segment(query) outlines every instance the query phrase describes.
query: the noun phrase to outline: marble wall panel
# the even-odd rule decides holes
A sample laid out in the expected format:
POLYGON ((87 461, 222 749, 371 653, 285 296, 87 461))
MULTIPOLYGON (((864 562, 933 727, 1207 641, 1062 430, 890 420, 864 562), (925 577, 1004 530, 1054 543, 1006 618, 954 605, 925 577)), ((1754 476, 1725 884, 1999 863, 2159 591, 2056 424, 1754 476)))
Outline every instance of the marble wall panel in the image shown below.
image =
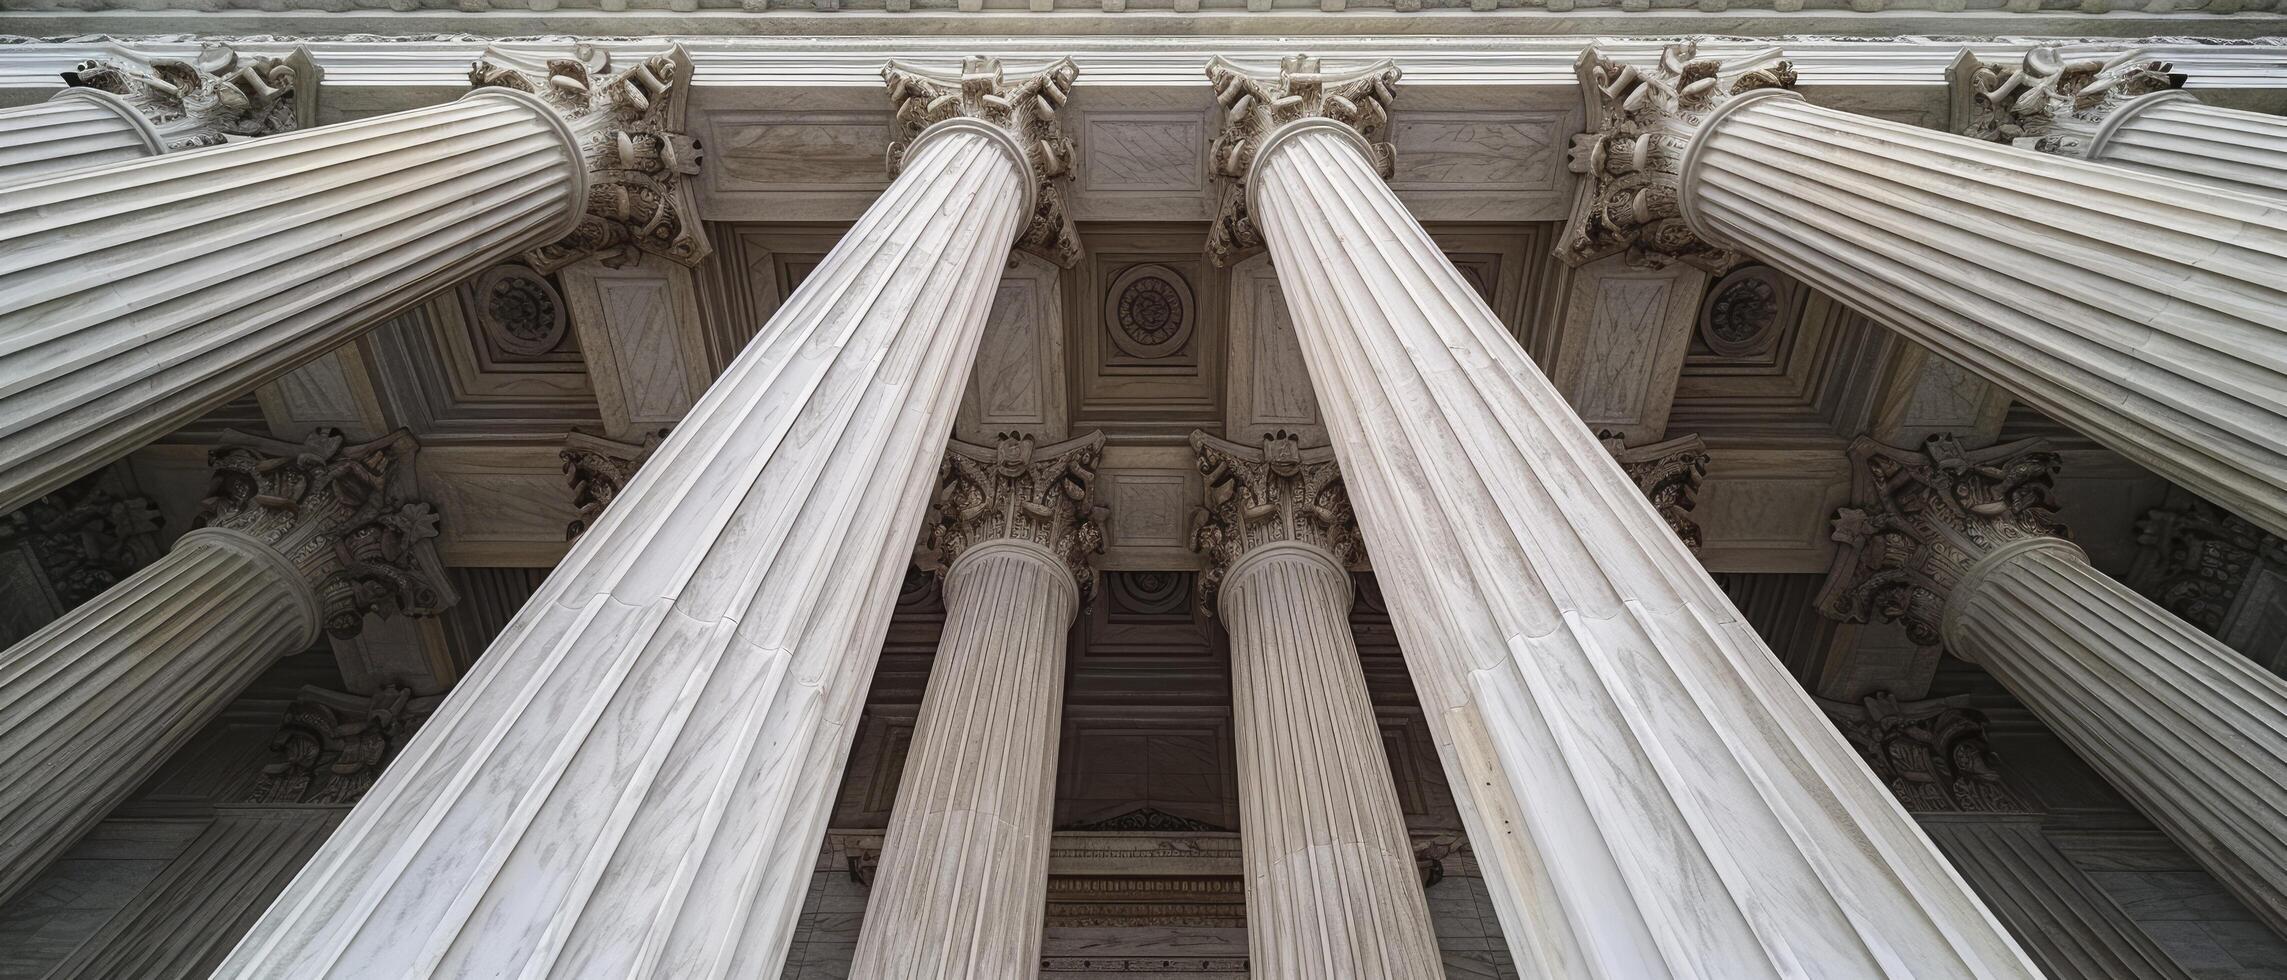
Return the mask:
POLYGON ((1059 269, 1051 262, 1026 254, 1014 255, 997 290, 970 379, 955 419, 955 439, 989 445, 999 433, 1015 431, 1034 435, 1045 444, 1070 436, 1066 388, 1063 296, 1059 269))
POLYGON ((1211 113, 1200 107, 1177 106, 1158 110, 1097 110, 1080 112, 1075 136, 1079 146, 1078 175, 1071 192, 1071 206, 1077 220, 1204 220, 1213 216, 1217 196, 1206 169, 1206 153, 1213 134, 1211 113))
POLYGON ((1658 270, 1629 267, 1624 256, 1611 256, 1574 270, 1567 305, 1567 331, 1560 337, 1551 379, 1591 429, 1619 434, 1631 444, 1650 443, 1663 437, 1706 280, 1704 273, 1678 262, 1658 270))
POLYGON ((690 269, 649 255, 614 268, 595 258, 564 268, 560 276, 603 419, 604 435, 615 440, 638 441, 646 433, 674 425, 697 399, 713 377, 704 340, 694 277, 690 269))
POLYGON ((1839 450, 1772 450, 1710 446, 1711 462, 1692 517, 1702 528, 1701 563, 1711 571, 1825 573, 1831 562, 1831 522, 1836 510, 1847 502, 1850 488, 1849 459, 1839 450))
POLYGON ((1199 557, 1189 548, 1190 515, 1199 505, 1201 491, 1195 456, 1187 446, 1112 446, 1106 447, 1098 473, 1098 497, 1108 509, 1105 552, 1097 558, 1097 568, 1108 570, 1187 570, 1199 567, 1199 557))
POLYGON ((876 102, 840 109, 834 103, 852 103, 846 93, 842 98, 811 101, 820 108, 718 110, 702 114, 699 128, 707 159, 699 185, 701 211, 712 219, 851 220, 888 184, 884 162, 892 128, 890 114, 876 102))

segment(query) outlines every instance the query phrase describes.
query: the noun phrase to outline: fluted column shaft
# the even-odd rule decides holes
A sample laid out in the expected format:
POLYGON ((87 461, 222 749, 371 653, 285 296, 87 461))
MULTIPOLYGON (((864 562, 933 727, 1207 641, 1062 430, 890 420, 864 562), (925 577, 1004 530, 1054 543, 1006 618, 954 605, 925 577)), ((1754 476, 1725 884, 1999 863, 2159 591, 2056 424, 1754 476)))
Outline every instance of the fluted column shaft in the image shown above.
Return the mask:
POLYGON ((1408 663, 1520 970, 1538 975, 1580 977, 1947 976, 2028 977, 2036 973, 2005 933, 1847 747, 1628 478, 1385 184, 1354 132, 1311 118, 1270 133, 1252 166, 1250 212, 1276 261, 1297 334, 1408 663))
POLYGON ((1220 610, 1229 633, 1251 970, 1265 980, 1442 978, 1443 972, 1416 865, 1347 619, 1352 592, 1349 573, 1320 547, 1287 541, 1262 546, 1234 564, 1221 583, 1220 610))
POLYGON ((121 98, 95 89, 68 88, 44 102, 0 110, 0 189, 51 174, 140 159, 164 152, 164 144, 155 128, 121 98))
POLYGON ((963 117, 938 123, 903 154, 902 171, 677 427, 217 973, 220 977, 751 977, 778 973, 859 711, 1009 246, 1023 229, 1033 176, 1009 134, 963 117))
POLYGON ((299 573, 265 544, 241 532, 209 528, 186 533, 162 558, 0 654, 0 774, 0 898, 14 892, 118 805, 279 657, 305 648, 320 635, 320 603, 299 573))
POLYGON ((996 541, 974 547, 954 562, 945 575, 946 622, 908 753, 850 975, 921 980, 1030 976, 1038 967, 1044 913, 1067 631, 1079 605, 1072 574, 1055 554, 1030 542, 996 541))
POLYGON ((2287 194, 2287 117, 2206 105, 2190 93, 2177 91, 2148 95, 2122 106, 2087 148, 2086 157, 2097 162, 2122 165, 2201 184, 2267 196, 2287 194))
POLYGON ((456 102, 243 143, 176 153, 0 187, 0 513, 94 469, 325 352, 425 296, 523 250, 556 240, 577 226, 586 205, 587 169, 571 130, 543 100, 522 93, 486 88, 456 102))
MULTIPOLYGON (((1785 91, 1769 89, 1737 95, 1701 126, 1683 160, 1680 205, 1693 231, 1713 245, 1738 249, 1846 302, 1930 349, 1943 351, 2053 418, 2274 532, 2287 533, 2287 205, 2156 175, 2007 147, 1811 104, 1785 91)), ((2166 114, 2107 154, 2151 144, 2166 114)))
POLYGON ((1946 602, 1945 636, 1948 649, 1984 667, 2121 792, 2275 929, 2287 928, 2287 819, 2278 802, 2287 798, 2287 682, 2089 566, 2079 548, 2057 538, 2036 538, 1995 550, 1974 565, 1946 602))

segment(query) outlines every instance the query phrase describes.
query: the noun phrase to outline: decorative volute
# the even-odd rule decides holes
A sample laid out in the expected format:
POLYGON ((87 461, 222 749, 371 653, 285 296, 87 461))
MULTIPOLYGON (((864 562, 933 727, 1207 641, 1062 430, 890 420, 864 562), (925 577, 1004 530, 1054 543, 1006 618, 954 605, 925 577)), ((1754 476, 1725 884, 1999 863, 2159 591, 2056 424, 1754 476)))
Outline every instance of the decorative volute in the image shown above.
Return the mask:
POLYGON ((606 265, 621 266, 641 250, 693 267, 712 251, 698 214, 693 183, 701 164, 700 143, 684 131, 692 65, 681 45, 615 72, 608 51, 585 44, 575 46, 572 57, 547 59, 543 65, 490 47, 470 68, 472 87, 499 87, 530 94, 549 104, 569 126, 587 163, 586 213, 567 237, 527 253, 526 260, 541 273, 549 273, 589 255, 604 254, 606 265))
POLYGON ((993 540, 1017 540, 1039 545, 1063 560, 1084 598, 1092 591, 1096 579, 1090 556, 1103 551, 1104 541, 1094 497, 1095 472, 1105 438, 1099 431, 1047 446, 1038 446, 1030 435, 1003 433, 991 447, 950 440, 940 473, 929 525, 929 544, 918 557, 924 569, 943 572, 971 547, 993 540))
POLYGON ((1841 544, 1817 606, 1828 616, 1844 621, 1895 620, 1914 642, 1928 646, 1942 645, 1948 599, 1985 559, 2014 544, 2045 539, 2061 542, 2066 530, 2053 520, 2052 481, 2062 462, 2044 440, 2032 439, 1970 451, 1948 436, 1934 436, 1921 451, 1899 449, 1862 436, 1852 447, 1855 506, 1840 509, 1832 537, 1841 544))
POLYGON ((309 121, 303 106, 311 106, 319 70, 306 52, 298 49, 286 58, 245 57, 224 43, 205 43, 191 62, 162 58, 139 64, 112 58, 89 60, 62 75, 67 85, 109 93, 133 107, 155 130, 167 151, 222 144, 230 137, 256 137, 289 131, 309 121))
POLYGON ((1213 610, 1215 594, 1227 572, 1248 552, 1271 543, 1294 542, 1322 549, 1347 569, 1363 564, 1364 546, 1334 452, 1330 447, 1302 449, 1298 437, 1282 430, 1265 436, 1259 447, 1250 447, 1195 431, 1190 439, 1204 480, 1204 502, 1192 517, 1191 547, 1208 559, 1209 566, 1199 579, 1200 596, 1208 609, 1213 610))
POLYGON ((2187 77, 2165 61, 2145 57, 2142 51, 2131 51, 2108 59, 2068 59, 2058 45, 2031 48, 2018 63, 1987 63, 1966 52, 1953 68, 1956 85, 1968 85, 1965 118, 1957 122, 1965 136, 2063 155, 2083 156, 2108 120, 2129 103, 2149 95, 2181 89, 2187 77))
POLYGON ((1696 58, 1696 44, 1687 42, 1667 46, 1652 67, 1624 64, 1590 46, 1575 64, 1587 100, 1588 131, 1573 137, 1569 169, 1583 176, 1569 226, 1556 251, 1559 257, 1573 266, 1625 250, 1634 264, 1655 264, 1673 256, 1716 268, 1730 264, 1732 254, 1703 239, 1684 216, 1684 177, 1694 139, 1728 105, 1750 92, 1790 90, 1797 78, 1793 66, 1771 49, 1728 61, 1696 58))
POLYGON ((258 541, 292 565, 310 587, 322 609, 325 632, 339 639, 357 636, 367 613, 431 616, 450 606, 457 597, 432 546, 439 518, 429 504, 412 499, 411 455, 419 448, 406 429, 363 443, 349 444, 338 430, 320 429, 298 444, 232 431, 210 455, 213 488, 201 505, 201 527, 231 531, 258 541))
POLYGON ((1247 186, 1255 164, 1277 141, 1279 132, 1307 120, 1345 129, 1362 144, 1380 176, 1387 180, 1394 173, 1395 151, 1389 137, 1389 109, 1402 71, 1388 58, 1351 71, 1326 72, 1318 58, 1297 54, 1282 58, 1276 79, 1259 79, 1219 56, 1209 60, 1206 70, 1224 114, 1223 125, 1209 151, 1209 169, 1224 182, 1219 210, 1210 230, 1206 253, 1217 266, 1227 266, 1239 253, 1263 246, 1263 237, 1252 220, 1247 186))
POLYGON ((1066 268, 1076 264, 1083 250, 1067 208, 1062 185, 1073 177, 1074 147, 1059 125, 1058 115, 1069 98, 1079 70, 1070 58, 1059 59, 1038 72, 1009 80, 997 58, 976 56, 965 59, 957 77, 894 60, 882 70, 895 114, 895 136, 887 151, 886 167, 894 179, 914 145, 930 127, 958 119, 988 127, 1005 139, 1031 170, 1032 184, 1028 222, 1015 245, 1042 255, 1066 268))

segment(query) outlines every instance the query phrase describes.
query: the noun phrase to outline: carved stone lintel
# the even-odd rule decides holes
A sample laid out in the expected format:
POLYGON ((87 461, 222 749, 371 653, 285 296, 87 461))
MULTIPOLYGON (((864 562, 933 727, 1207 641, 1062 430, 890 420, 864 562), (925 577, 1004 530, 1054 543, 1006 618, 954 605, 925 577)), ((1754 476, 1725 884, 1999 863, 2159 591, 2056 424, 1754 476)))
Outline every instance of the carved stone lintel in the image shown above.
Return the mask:
POLYGON ((301 573, 323 608, 326 633, 345 640, 359 634, 365 614, 435 615, 457 599, 433 547, 439 517, 428 504, 414 499, 410 458, 419 447, 406 429, 360 444, 349 444, 338 430, 320 428, 299 444, 232 431, 210 455, 213 487, 201 506, 200 526, 232 530, 266 544, 301 573))
POLYGON ((2197 498, 2189 498, 2149 512, 2137 525, 2138 541, 2144 547, 2129 577, 2130 586, 2209 635, 2221 635, 2245 585, 2263 567, 2287 569, 2287 540, 2266 532, 2251 523, 2197 498))
POLYGON ((538 96, 559 112, 578 140, 590 175, 585 217, 569 236, 528 252, 525 260, 541 273, 549 273, 590 255, 605 254, 604 264, 617 268, 642 250, 693 267, 712 252, 696 207, 694 180, 702 164, 699 141, 684 132, 692 66, 681 45, 616 72, 606 50, 581 43, 569 57, 548 59, 543 65, 490 47, 471 67, 472 87, 498 86, 538 96))
POLYGON ((1063 186, 1073 176, 1074 145, 1061 128, 1058 118, 1079 73, 1071 58, 1060 59, 1038 72, 1011 80, 1005 77, 1001 62, 993 57, 967 57, 957 77, 892 60, 882 71, 895 115, 895 136, 888 150, 886 164, 890 176, 896 177, 914 140, 931 125, 955 118, 972 119, 1004 130, 1024 151, 1036 187, 1033 210, 1015 244, 1069 268, 1077 262, 1082 252, 1077 231, 1067 209, 1063 186))
POLYGON ((1105 437, 1100 431, 1047 446, 1037 446, 1030 436, 1007 432, 991 447, 951 441, 941 468, 930 520, 930 540, 918 559, 923 568, 943 572, 971 547, 993 540, 1018 540, 1037 544, 1063 559, 1084 596, 1093 591, 1096 575, 1090 558, 1105 545, 1093 496, 1096 469, 1105 437))
POLYGON ((226 44, 205 42, 192 62, 156 58, 143 65, 115 59, 93 59, 62 75, 68 86, 92 88, 121 97, 155 127, 168 151, 221 144, 229 137, 258 137, 289 131, 309 122, 305 108, 317 82, 317 67, 305 51, 298 50, 286 58, 244 57, 226 44))
POLYGON ((2034 809, 2005 786, 1985 737, 1986 720, 1982 713, 1967 707, 1959 697, 1902 703, 1885 693, 1868 696, 1860 705, 1821 699, 1820 706, 1909 812, 2026 812, 2034 809))
POLYGON ((2169 62, 2141 57, 2135 50, 2106 61, 2095 59, 2068 60, 2057 45, 2033 47, 2018 64, 1987 64, 1968 54, 1953 70, 1955 86, 1967 86, 1965 116, 1959 123, 1965 136, 2068 156, 2082 156, 2099 128, 2126 103, 2143 96, 2182 88, 2187 76, 2173 72, 2169 62))
POLYGON ((1600 439, 1631 479, 1635 481, 1669 526, 1686 545, 1696 551, 1701 545, 1701 530, 1690 517, 1710 459, 1703 440, 1698 435, 1687 435, 1642 447, 1628 448, 1622 438, 1601 432, 1600 439))
POLYGON ((305 685, 290 704, 269 747, 278 760, 265 766, 247 802, 266 804, 355 804, 373 785, 392 756, 409 740, 418 726, 443 699, 442 695, 415 697, 408 689, 391 687, 363 697, 305 685))
POLYGON ((1733 263, 1733 255, 1693 233, 1681 211, 1682 163, 1701 127, 1726 103, 1750 91, 1793 88, 1797 77, 1792 65, 1770 50, 1725 62, 1696 58, 1696 44, 1684 42, 1667 46, 1654 66, 1625 65, 1591 46, 1575 64, 1587 103, 1588 131, 1573 138, 1570 170, 1583 175, 1569 227, 1556 250, 1559 258, 1576 267, 1609 254, 1626 251, 1632 264, 1654 265, 1673 257, 1718 269, 1733 263))
POLYGON ((1248 211, 1246 182, 1267 137, 1287 124, 1306 119, 1325 119, 1353 129, 1364 143, 1378 173, 1386 180, 1394 174, 1395 152, 1388 135, 1389 111, 1401 71, 1388 59, 1346 72, 1325 72, 1318 58, 1297 54, 1282 58, 1276 80, 1258 79, 1218 56, 1205 69, 1224 112, 1223 125, 1210 149, 1210 169, 1224 181, 1219 212, 1210 229, 1207 253, 1216 266, 1226 266, 1241 253, 1264 245, 1248 211))
MULTIPOLYGON (((59 614, 103 592, 158 556, 154 534, 163 523, 155 505, 146 497, 114 494, 108 474, 99 473, 81 479, 0 517, 0 551, 23 549, 56 604, 47 614, 59 614)), ((32 603, 34 596, 9 596, 11 603, 32 603)))
POLYGON ((2044 440, 2032 439, 1967 452, 1950 436, 1934 436, 1920 452, 1893 447, 1862 437, 1852 447, 1855 507, 1843 507, 1834 522, 1833 539, 1842 544, 1817 603, 1824 615, 1853 623, 1873 617, 1900 622, 1914 643, 1941 646, 1945 605, 1953 589, 1984 557, 2009 544, 2042 537, 2065 537, 2065 529, 2053 519, 2052 481, 2062 462, 2044 440))
POLYGON ((566 524, 566 541, 573 541, 594 524, 665 438, 670 430, 663 428, 647 434, 641 444, 624 443, 576 430, 568 434, 565 446, 559 453, 578 517, 566 524))
POLYGON ((1192 517, 1191 547, 1208 559, 1209 567, 1199 578, 1200 597, 1207 610, 1215 609, 1214 596, 1228 570, 1251 549, 1277 542, 1296 542, 1321 547, 1346 567, 1355 568, 1363 563, 1364 547, 1332 448, 1301 449, 1298 437, 1282 430, 1265 436, 1259 448, 1245 446, 1195 431, 1190 439, 1204 478, 1204 502, 1192 517))

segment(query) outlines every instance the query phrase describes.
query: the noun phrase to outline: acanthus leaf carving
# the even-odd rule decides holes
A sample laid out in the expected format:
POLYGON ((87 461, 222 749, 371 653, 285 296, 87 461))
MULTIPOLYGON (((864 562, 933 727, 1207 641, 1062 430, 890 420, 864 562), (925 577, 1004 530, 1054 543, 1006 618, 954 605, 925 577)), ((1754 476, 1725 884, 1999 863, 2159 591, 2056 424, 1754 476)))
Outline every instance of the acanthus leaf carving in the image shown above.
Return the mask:
POLYGON ((1970 87, 1967 119, 1963 123, 1964 136, 2062 155, 2080 156, 2104 122, 2128 102, 2147 95, 2180 89, 2187 78, 2164 61, 2144 57, 2133 50, 2110 59, 2068 59, 2058 45, 2042 45, 2029 50, 2017 64, 1990 64, 1975 60, 1966 81, 1970 87))
POLYGON ((2209 635, 2221 635, 2247 583, 2261 568, 2287 569, 2287 541, 2201 499, 2189 498, 2149 512, 2137 525, 2137 540, 2143 548, 2128 583, 2166 609, 2209 635))
POLYGON ((2065 528, 2054 520, 2053 482, 2062 460, 2043 440, 2035 439, 1967 451, 1951 436, 1932 436, 1921 451, 1906 450, 1863 437, 1852 446, 1855 506, 1842 508, 1834 522, 1833 539, 1841 544, 1817 604, 1825 616, 1854 623, 1874 618, 1899 622, 1913 642, 1926 646, 1942 646, 1945 605, 1953 590, 1983 558, 2006 546, 2033 539, 2065 537, 2065 528))
POLYGON ((1902 703, 1888 693, 1877 693, 1856 704, 1821 699, 1821 707, 1906 810, 1917 813, 1950 812, 2016 813, 2034 809, 2005 784, 1985 735, 1986 717, 1956 697, 1902 703))
POLYGON ((76 481, 0 517, 0 550, 22 548, 56 600, 58 614, 98 595, 158 556, 155 533, 164 523, 154 503, 146 497, 122 495, 111 490, 109 474, 97 473, 76 481))
POLYGON ((1623 439, 1608 433, 1599 433, 1600 441, 1643 492, 1668 525, 1688 547, 1695 551, 1701 546, 1701 530, 1690 516, 1711 458, 1699 436, 1689 435, 1630 449, 1623 439))
POLYGON ((300 50, 287 58, 245 57, 226 44, 205 42, 192 62, 158 58, 141 65, 117 59, 90 59, 62 76, 68 86, 90 88, 120 97, 152 124, 169 151, 223 144, 230 137, 258 137, 294 130, 298 124, 297 86, 308 88, 316 84, 316 64, 300 50))
POLYGON ((413 498, 410 458, 418 447, 407 430, 353 445, 337 430, 320 429, 298 444, 232 431, 209 455, 212 477, 210 494, 201 504, 200 526, 233 531, 266 545, 299 571, 321 604, 326 633, 342 640, 358 635, 366 613, 422 616, 439 614, 457 598, 433 547, 440 518, 429 504, 413 498))
POLYGON ((1229 569, 1251 550, 1274 542, 1295 542, 1321 548, 1346 568, 1356 569, 1364 564, 1364 544, 1331 447, 1303 449, 1297 436, 1282 430, 1265 436, 1259 447, 1249 447, 1195 431, 1190 438, 1203 479, 1203 503, 1192 516, 1191 547, 1208 560, 1208 569, 1199 576, 1198 587, 1203 608, 1215 609, 1214 597, 1229 569))
POLYGON ((559 455, 578 516, 566 525, 566 541, 574 541, 596 523, 641 467, 664 441, 670 430, 663 428, 645 434, 642 443, 626 443, 575 430, 569 434, 559 455))
POLYGON ((1073 177, 1074 145, 1062 130, 1059 117, 1079 73, 1074 61, 1064 57, 1034 73, 1010 80, 998 59, 976 56, 965 59, 957 76, 948 76, 916 65, 892 61, 882 71, 894 112, 895 136, 887 151, 886 167, 893 179, 902 169, 904 159, 917 138, 932 125, 961 117, 999 128, 1023 148, 1036 189, 1033 210, 1015 244, 1070 269, 1082 253, 1079 235, 1067 208, 1064 186, 1073 177))
POLYGON ((406 744, 420 724, 444 698, 440 695, 417 697, 405 688, 389 687, 364 697, 305 685, 289 705, 269 748, 278 760, 265 765, 247 801, 260 804, 355 804, 371 788, 392 756, 406 744))
POLYGON ((507 88, 539 97, 557 111, 576 137, 590 178, 584 216, 570 235, 527 252, 526 261, 541 274, 551 273, 585 257, 602 254, 606 266, 619 267, 633 261, 637 252, 647 252, 693 267, 712 252, 696 204, 695 183, 702 157, 699 141, 685 132, 692 65, 681 45, 615 72, 606 50, 582 43, 570 57, 548 59, 538 66, 490 47, 470 68, 471 86, 507 88))
POLYGON ((1263 246, 1262 235, 1248 211, 1246 183, 1267 138, 1282 127, 1304 119, 1325 119, 1349 128, 1360 138, 1377 173, 1386 180, 1395 175, 1395 150, 1389 136, 1390 107, 1402 71, 1388 58, 1351 71, 1327 72, 1318 58, 1296 53, 1282 58, 1276 79, 1259 79, 1219 56, 1211 59, 1206 70, 1224 115, 1223 124, 1209 151, 1209 170, 1223 181, 1219 212, 1211 226, 1206 253, 1218 267, 1227 266, 1243 252, 1263 246))
POLYGON ((1702 240, 1682 212, 1682 168, 1690 146, 1716 111, 1737 97, 1756 90, 1791 89, 1797 80, 1793 66, 1769 50, 1730 60, 1699 59, 1693 41, 1667 45, 1653 66, 1623 64, 1592 45, 1575 63, 1587 104, 1588 131, 1573 138, 1569 167, 1582 178, 1571 221, 1557 248, 1558 257, 1574 267, 1625 250, 1632 265, 1659 265, 1675 257, 1718 270, 1734 263, 1737 257, 1722 247, 1702 240))
POLYGON ((928 546, 916 557, 924 569, 943 572, 971 547, 993 540, 1017 540, 1039 545, 1063 560, 1084 597, 1092 592, 1097 578, 1091 557, 1103 550, 1104 540, 1093 488, 1105 436, 1099 432, 1040 447, 1031 436, 1004 432, 991 447, 951 440, 941 467, 931 515, 928 546))

